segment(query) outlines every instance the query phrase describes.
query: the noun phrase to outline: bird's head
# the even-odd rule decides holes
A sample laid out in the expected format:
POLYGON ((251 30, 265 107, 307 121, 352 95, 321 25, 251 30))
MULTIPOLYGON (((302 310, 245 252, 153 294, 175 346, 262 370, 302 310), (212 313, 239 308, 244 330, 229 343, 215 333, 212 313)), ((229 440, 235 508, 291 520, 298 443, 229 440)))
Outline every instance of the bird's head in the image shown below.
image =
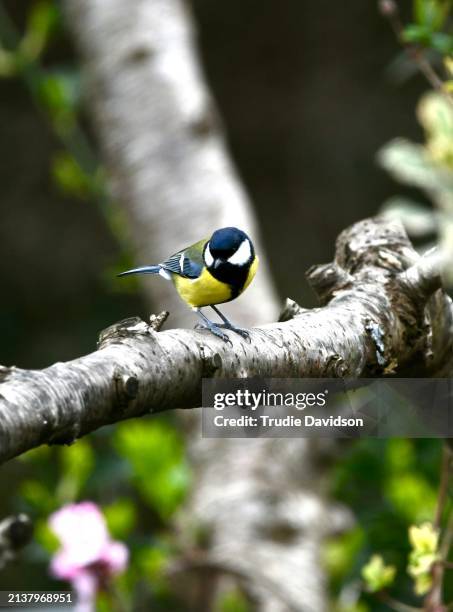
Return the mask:
POLYGON ((254 257, 254 248, 252 243, 248 236, 241 230, 234 227, 227 227, 216 230, 206 244, 203 255, 205 263, 208 269, 214 270, 226 266, 245 267, 250 265, 254 257))

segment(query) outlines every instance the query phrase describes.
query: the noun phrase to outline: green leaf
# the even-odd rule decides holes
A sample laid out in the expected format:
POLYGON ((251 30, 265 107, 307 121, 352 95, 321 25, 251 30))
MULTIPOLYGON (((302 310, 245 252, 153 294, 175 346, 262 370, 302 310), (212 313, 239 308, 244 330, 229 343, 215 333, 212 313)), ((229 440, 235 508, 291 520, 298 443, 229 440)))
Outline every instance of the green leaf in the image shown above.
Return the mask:
POLYGON ((43 0, 34 3, 28 14, 27 29, 35 34, 43 37, 47 36, 58 27, 61 21, 60 18, 60 12, 58 6, 55 2, 47 0, 43 0))
POLYGON ((323 560, 328 570, 330 575, 342 577, 351 570, 364 541, 364 533, 362 529, 358 527, 338 537, 328 540, 324 548, 323 560))
POLYGON ((381 556, 379 555, 373 555, 367 564, 362 569, 362 576, 369 591, 376 592, 381 590, 389 586, 393 583, 396 573, 396 568, 393 566, 386 566, 381 556))
POLYGON ((381 211, 382 216, 392 221, 398 221, 403 224, 410 237, 422 237, 436 232, 438 228, 438 224, 436 214, 430 209, 407 198, 401 197, 393 197, 383 204, 381 211))
POLYGON ((453 53, 453 36, 444 32, 437 32, 433 33, 430 39, 430 46, 443 55, 449 55, 453 53))
POLYGON ((429 195, 434 197, 442 195, 439 199, 439 204, 444 205, 446 192, 453 196, 453 173, 436 162, 422 145, 415 144, 403 139, 396 139, 384 146, 378 153, 378 161, 382 167, 389 171, 400 182, 424 189, 429 195))
POLYGON ((423 25, 410 24, 405 27, 402 33, 402 38, 404 42, 414 44, 419 44, 427 47, 430 43, 431 37, 431 33, 430 29, 423 25))
POLYGON ((53 32, 56 31, 60 23, 60 13, 58 7, 55 2, 47 1, 43 0, 35 3, 29 11, 25 35, 22 40, 20 46, 20 50, 29 58, 35 59, 41 55, 45 48, 53 32))
POLYGON ((152 508, 163 518, 169 518, 181 504, 186 494, 189 482, 189 471, 184 455, 183 442, 178 432, 171 426, 163 422, 155 420, 151 422, 130 422, 120 425, 117 429, 115 435, 115 445, 118 451, 130 464, 133 470, 132 479, 140 492, 152 508))
POLYGON ((107 506, 103 506, 103 512, 105 516, 109 531, 114 538, 125 539, 133 529, 136 522, 136 510, 132 501, 124 498, 117 501, 107 506))
POLYGON ((431 590, 433 579, 431 573, 425 573, 427 574, 422 574, 416 577, 414 583, 414 591, 416 595, 421 596, 425 595, 431 590))
POLYGON ((145 577, 146 579, 154 582, 159 580, 165 578, 164 573, 170 558, 169 552, 163 548, 156 546, 151 547, 140 550, 137 554, 137 564, 141 572, 145 577))
POLYGON ((450 0, 414 0, 414 16, 417 23, 421 26, 425 26, 428 30, 433 31, 441 29, 444 24, 449 12, 451 5, 450 0))
POLYGON ((450 100, 444 95, 434 91, 430 91, 424 95, 417 106, 417 117, 420 123, 424 128, 429 146, 431 139, 436 141, 442 138, 446 139, 453 150, 453 108, 450 100))
POLYGON ((50 553, 54 553, 60 547, 60 543, 58 538, 50 528, 46 520, 41 519, 36 522, 34 530, 34 538, 46 551, 50 553))
POLYGON ((435 528, 431 522, 426 522, 419 526, 415 525, 411 525, 409 529, 409 539, 412 549, 410 555, 407 569, 409 574, 414 580, 414 590, 417 595, 424 595, 430 590, 432 583, 432 565, 438 561, 440 557, 438 553, 439 537, 439 530, 435 528))
POLYGON ((45 485, 36 480, 27 480, 21 484, 20 491, 21 495, 28 504, 37 510, 42 513, 46 513, 50 512, 54 509, 55 503, 53 492, 49 491, 45 485))
POLYGON ((73 156, 66 152, 60 151, 53 157, 51 170, 53 178, 59 188, 65 193, 83 199, 88 199, 95 188, 94 182, 90 176, 84 172, 77 161, 73 156))
POLYGON ((385 485, 385 495, 390 502, 403 519, 409 522, 417 522, 421 520, 425 520, 433 515, 436 505, 437 495, 436 491, 426 480, 421 474, 415 472, 405 473, 399 473, 389 477, 385 485))
POLYGON ((19 66, 18 65, 18 61, 17 54, 11 51, 4 49, 0 45, 0 78, 7 78, 12 77, 17 75, 19 66))
POLYGON ((437 552, 439 541, 439 530, 435 528, 431 522, 426 522, 419 526, 415 525, 411 525, 409 529, 409 540, 412 547, 415 552, 423 554, 433 554, 437 552))
POLYGON ((55 122, 55 129, 66 131, 73 127, 76 119, 75 117, 80 98, 80 84, 78 75, 70 71, 49 71, 41 78, 37 84, 37 94, 40 102, 49 114, 51 119, 55 122))
POLYGON ((404 438, 394 438, 388 440, 385 455, 386 463, 391 472, 396 473, 405 472, 413 468, 416 464, 416 454, 412 440, 404 438))
POLYGON ((61 478, 57 491, 57 497, 61 503, 65 503, 73 501, 79 497, 81 491, 93 469, 94 463, 94 455, 90 444, 87 439, 82 439, 67 447, 62 447, 59 454, 62 474, 61 478))

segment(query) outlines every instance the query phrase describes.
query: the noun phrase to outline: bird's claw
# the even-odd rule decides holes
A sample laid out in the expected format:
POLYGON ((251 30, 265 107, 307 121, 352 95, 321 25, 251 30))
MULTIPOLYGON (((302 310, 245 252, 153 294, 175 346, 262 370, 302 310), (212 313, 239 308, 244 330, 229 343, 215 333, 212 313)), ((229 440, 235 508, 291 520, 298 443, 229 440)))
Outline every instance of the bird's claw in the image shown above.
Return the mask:
POLYGON ((224 324, 218 324, 218 327, 229 330, 236 333, 246 340, 250 343, 251 342, 250 333, 248 330, 230 325, 224 324))
POLYGON ((214 334, 214 335, 218 337, 231 346, 232 346, 232 343, 228 335, 222 332, 217 325, 208 326, 203 324, 196 324, 195 329, 207 330, 214 334))

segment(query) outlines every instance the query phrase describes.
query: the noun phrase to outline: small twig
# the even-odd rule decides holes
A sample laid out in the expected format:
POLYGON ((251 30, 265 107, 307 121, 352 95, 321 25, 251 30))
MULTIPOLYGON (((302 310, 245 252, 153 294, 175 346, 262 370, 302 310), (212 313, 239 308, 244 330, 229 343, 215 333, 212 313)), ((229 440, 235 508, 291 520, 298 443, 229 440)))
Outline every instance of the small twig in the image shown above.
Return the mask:
POLYGON ((446 560, 453 540, 453 511, 451 511, 446 529, 441 543, 440 550, 440 555, 443 560, 446 560))
MULTIPOLYGON (((442 519, 448 492, 448 487, 451 470, 451 464, 452 456, 450 448, 445 443, 443 451, 438 500, 434 522, 434 526, 437 530, 441 527, 442 519)), ((443 581, 445 568, 445 564, 443 563, 435 563, 432 568, 432 586, 425 600, 425 606, 426 610, 437 610, 442 604, 443 581)), ((440 558, 443 562, 447 559, 453 535, 453 512, 451 512, 445 532, 439 550, 440 558)))
POLYGON ((414 62, 433 88, 441 93, 453 104, 453 97, 445 90, 443 82, 430 63, 426 58, 424 51, 420 48, 408 43, 404 39, 404 28, 400 16, 398 4, 393 0, 379 0, 380 13, 385 16, 389 22, 394 33, 398 41, 407 52, 409 56, 414 62))
POLYGON ((449 478, 450 474, 451 452, 447 445, 443 445, 441 473, 437 505, 434 526, 437 530, 440 527, 445 504, 447 498, 449 478))
POLYGON ((386 591, 380 591, 377 595, 380 600, 387 605, 396 612, 422 612, 421 608, 410 606, 392 598, 386 591))

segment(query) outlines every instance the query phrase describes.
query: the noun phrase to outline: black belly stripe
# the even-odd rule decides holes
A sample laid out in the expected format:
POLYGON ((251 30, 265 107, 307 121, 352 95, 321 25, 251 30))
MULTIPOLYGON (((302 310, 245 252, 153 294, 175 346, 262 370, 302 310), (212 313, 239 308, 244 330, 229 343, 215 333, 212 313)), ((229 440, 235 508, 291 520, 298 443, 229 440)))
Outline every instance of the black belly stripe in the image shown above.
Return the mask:
POLYGON ((251 264, 250 263, 240 266, 234 265, 226 262, 221 264, 215 269, 208 268, 211 275, 218 280, 229 285, 232 295, 231 300, 236 298, 241 292, 247 280, 251 264))

